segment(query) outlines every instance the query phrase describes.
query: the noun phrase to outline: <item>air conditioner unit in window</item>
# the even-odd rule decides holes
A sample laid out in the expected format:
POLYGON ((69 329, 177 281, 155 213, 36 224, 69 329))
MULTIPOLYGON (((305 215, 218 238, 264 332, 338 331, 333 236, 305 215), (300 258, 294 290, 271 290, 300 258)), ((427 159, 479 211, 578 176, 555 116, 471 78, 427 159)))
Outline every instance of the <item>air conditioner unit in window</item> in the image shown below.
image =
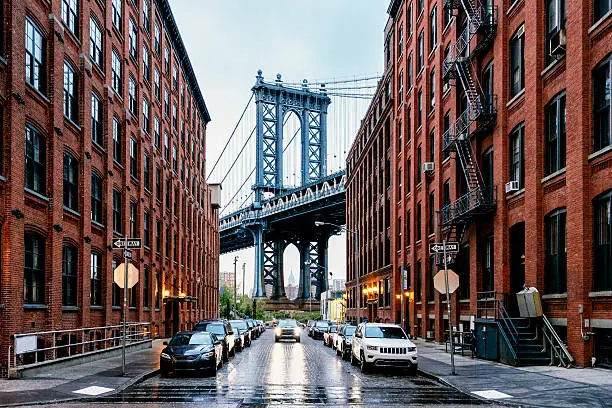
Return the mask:
POLYGON ((553 34, 550 39, 549 44, 550 48, 550 54, 553 56, 557 56, 564 55, 566 51, 566 33, 565 29, 561 29, 553 34))
POLYGON ((511 181, 505 184, 505 191, 506 193, 510 193, 515 192, 519 190, 519 182, 517 181, 511 181))
POLYGON ((425 172, 430 172, 434 171, 435 167, 433 162, 424 162, 422 166, 422 171, 425 172))

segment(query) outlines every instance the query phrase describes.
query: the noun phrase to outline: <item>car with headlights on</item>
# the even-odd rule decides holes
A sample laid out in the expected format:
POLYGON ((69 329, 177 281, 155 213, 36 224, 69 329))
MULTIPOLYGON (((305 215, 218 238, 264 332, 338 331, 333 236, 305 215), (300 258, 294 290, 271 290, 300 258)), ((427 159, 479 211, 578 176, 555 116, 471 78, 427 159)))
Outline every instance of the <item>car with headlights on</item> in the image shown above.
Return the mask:
POLYGON ((216 373, 217 369, 223 365, 222 354, 223 356, 223 347, 222 343, 213 333, 205 332, 179 332, 169 342, 164 342, 165 347, 160 354, 160 372, 162 377, 166 377, 171 373, 175 373, 179 371, 204 372, 216 373))
POLYGON ((335 346, 337 355, 341 356, 342 360, 347 360, 350 356, 352 346, 353 336, 358 326, 350 325, 341 325, 338 330, 337 334, 335 338, 335 346))
POLYGON ((315 321, 312 327, 311 328, 311 337, 316 340, 317 339, 323 339, 324 335, 324 333, 328 328, 330 325, 328 321, 318 320, 320 321, 315 321))
POLYGON ((213 333, 223 343, 223 361, 229 361, 229 356, 234 356, 236 351, 235 346, 236 343, 235 334, 230 324, 226 320, 218 319, 214 319, 212 320, 205 320, 198 323, 194 326, 194 331, 205 331, 213 333))
POLYGON ((330 325, 324 333, 323 336, 323 344, 329 347, 333 347, 334 343, 334 339, 337 333, 338 325, 330 325))
POLYGON ((394 367, 407 369, 409 373, 414 374, 416 373, 418 366, 417 346, 410 341, 409 337, 399 325, 378 323, 361 323, 357 328, 353 337, 351 352, 351 364, 360 366, 362 373, 366 373, 373 367, 394 367))
POLYGON ((300 337, 301 333, 301 329, 298 324, 296 320, 292 319, 280 319, 275 330, 275 343, 283 339, 287 339, 294 340, 299 343, 301 339, 300 337))
MULTIPOLYGON (((243 348, 251 345, 252 339, 251 340, 252 331, 251 329, 245 320, 232 320, 229 322, 234 330, 236 335, 236 330, 240 336, 240 342, 239 340, 240 349, 245 349, 243 348)), ((238 343, 238 336, 237 341, 238 343)))

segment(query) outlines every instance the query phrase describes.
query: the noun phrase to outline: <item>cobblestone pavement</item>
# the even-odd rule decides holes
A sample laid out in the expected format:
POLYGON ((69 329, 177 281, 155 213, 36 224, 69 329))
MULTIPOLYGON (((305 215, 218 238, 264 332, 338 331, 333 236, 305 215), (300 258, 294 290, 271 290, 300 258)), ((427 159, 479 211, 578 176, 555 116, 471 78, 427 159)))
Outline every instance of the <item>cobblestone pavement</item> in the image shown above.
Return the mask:
POLYGON ((274 405, 303 406, 313 405, 336 406, 356 405, 381 407, 388 406, 469 406, 486 404, 480 400, 462 393, 423 376, 410 376, 400 372, 389 373, 377 372, 364 375, 355 367, 337 357, 334 351, 324 346, 321 341, 315 341, 303 334, 301 343, 288 342, 274 343, 272 330, 268 330, 249 348, 233 357, 218 373, 216 377, 186 376, 163 378, 156 376, 113 396, 99 398, 92 401, 98 408, 102 405, 113 406, 120 403, 143 404, 150 406, 180 406, 187 402, 191 406, 203 406, 252 407, 274 405))

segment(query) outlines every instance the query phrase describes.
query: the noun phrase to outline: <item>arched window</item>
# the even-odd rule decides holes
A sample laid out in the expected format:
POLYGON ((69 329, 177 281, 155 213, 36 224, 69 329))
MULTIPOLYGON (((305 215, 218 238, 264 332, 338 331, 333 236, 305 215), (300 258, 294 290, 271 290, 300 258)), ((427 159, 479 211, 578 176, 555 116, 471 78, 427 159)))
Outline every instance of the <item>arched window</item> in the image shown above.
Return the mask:
POLYGON ((77 248, 69 244, 65 244, 63 247, 62 260, 62 306, 77 306, 77 295, 78 279, 77 275, 78 261, 78 253, 77 248))
POLYGON ((24 304, 45 304, 45 238, 38 234, 33 232, 25 232, 24 237, 24 304))
POLYGON ((63 170, 63 205, 71 210, 78 211, 78 162, 70 153, 64 153, 63 170))

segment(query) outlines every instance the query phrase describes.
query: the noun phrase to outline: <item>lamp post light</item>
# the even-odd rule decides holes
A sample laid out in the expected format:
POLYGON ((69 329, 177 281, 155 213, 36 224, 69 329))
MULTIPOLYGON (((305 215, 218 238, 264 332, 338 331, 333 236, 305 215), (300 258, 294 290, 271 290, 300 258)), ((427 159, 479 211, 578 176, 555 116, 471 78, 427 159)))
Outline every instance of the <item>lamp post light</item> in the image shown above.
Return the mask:
MULTIPOLYGON (((358 230, 352 230, 346 227, 331 223, 319 221, 314 221, 315 226, 322 226, 327 225, 335 227, 345 231, 348 233, 353 234, 354 238, 355 265, 356 287, 356 293, 359 293, 359 245, 358 230)), ((359 323, 360 317, 360 300, 361 296, 357 296, 356 303, 357 323, 359 323)))

